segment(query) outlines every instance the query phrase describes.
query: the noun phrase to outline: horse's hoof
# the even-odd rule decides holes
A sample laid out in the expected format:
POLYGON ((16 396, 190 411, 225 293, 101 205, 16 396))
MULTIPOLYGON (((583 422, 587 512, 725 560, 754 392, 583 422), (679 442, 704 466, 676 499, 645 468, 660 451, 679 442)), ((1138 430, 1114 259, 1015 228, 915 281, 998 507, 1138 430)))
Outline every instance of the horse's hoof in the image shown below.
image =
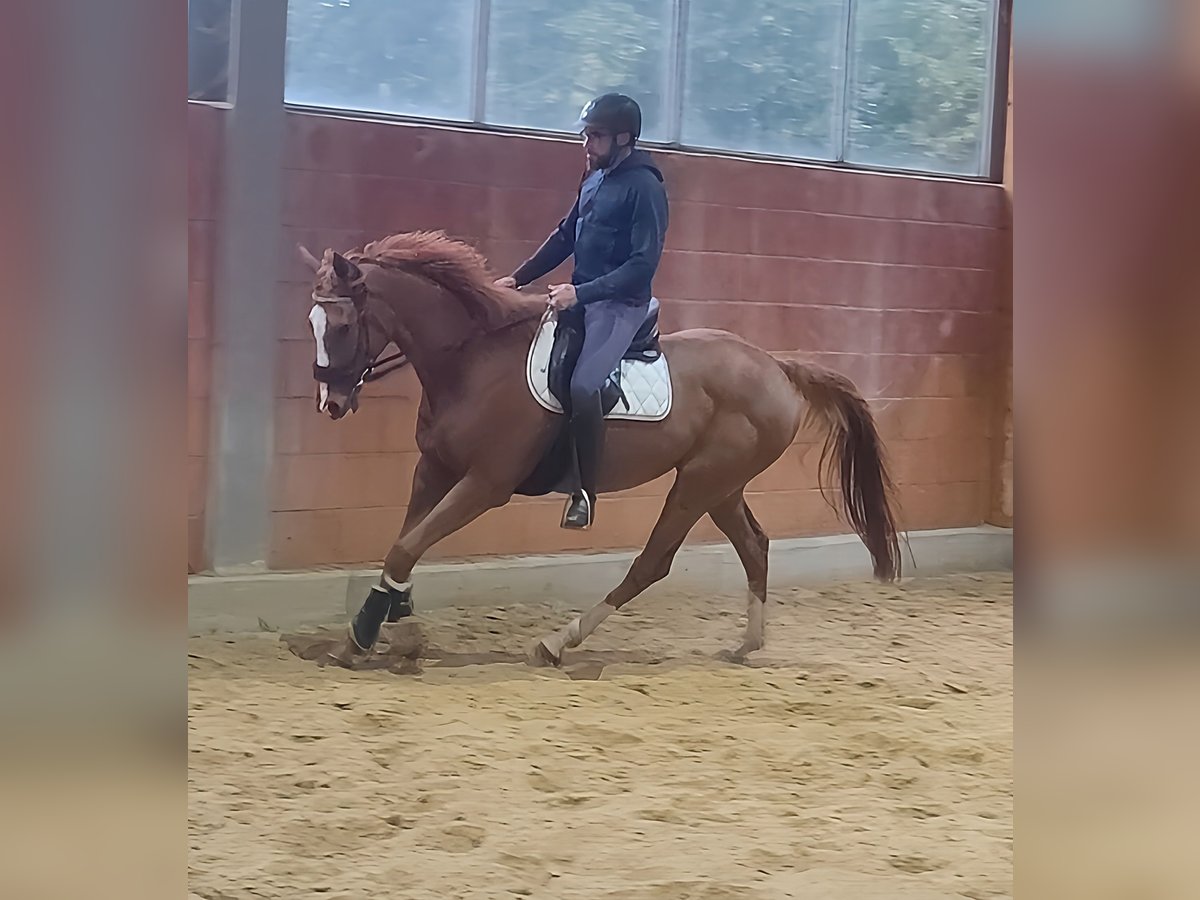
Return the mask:
POLYGON ((367 656, 369 651, 364 651, 359 647, 349 635, 328 650, 319 664, 323 667, 328 664, 343 668, 350 669, 354 668, 357 663, 367 656))
POLYGON ((550 667, 557 668, 561 666, 561 657, 555 655, 543 640, 538 642, 531 651, 529 659, 530 664, 536 667, 550 667))
POLYGON ((318 661, 318 665, 323 668, 329 666, 347 669, 352 669, 354 666, 354 658, 346 652, 345 641, 343 643, 329 650, 318 661))

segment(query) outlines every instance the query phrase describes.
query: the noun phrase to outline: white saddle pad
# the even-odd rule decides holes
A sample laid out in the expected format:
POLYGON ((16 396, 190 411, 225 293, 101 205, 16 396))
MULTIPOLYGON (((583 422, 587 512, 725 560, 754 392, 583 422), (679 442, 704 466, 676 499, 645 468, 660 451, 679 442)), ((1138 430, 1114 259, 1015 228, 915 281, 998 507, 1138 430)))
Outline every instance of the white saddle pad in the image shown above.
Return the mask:
MULTIPOLYGON (((621 360, 621 387, 625 395, 605 418, 611 419, 658 422, 666 418, 672 406, 672 388, 669 367, 665 354, 660 354, 658 359, 653 362, 621 360)), ((527 366, 527 381, 531 392, 540 405, 553 412, 562 414, 562 407, 548 388, 548 369, 557 321, 552 317, 543 324, 530 349, 527 366)))

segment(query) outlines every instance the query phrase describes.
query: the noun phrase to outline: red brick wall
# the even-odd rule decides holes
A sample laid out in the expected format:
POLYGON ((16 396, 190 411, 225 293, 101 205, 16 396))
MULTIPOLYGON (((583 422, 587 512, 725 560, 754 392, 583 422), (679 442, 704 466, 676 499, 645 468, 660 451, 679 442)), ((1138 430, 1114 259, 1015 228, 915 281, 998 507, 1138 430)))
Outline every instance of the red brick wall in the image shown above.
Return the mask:
POLYGON ((218 215, 219 178, 223 119, 221 109, 189 103, 188 125, 189 129, 188 240, 189 262, 188 307, 188 387, 187 404, 189 573, 206 569, 204 509, 206 498, 210 379, 213 258, 218 215))
MULTIPOLYGON (((773 351, 801 351, 851 376, 875 404, 901 490, 905 526, 914 529, 979 524, 989 510, 1001 316, 997 288, 1007 211, 1002 187, 669 153, 658 153, 672 201, 672 225, 655 291, 663 302, 666 331, 708 325, 733 330, 773 351)), ((289 114, 278 292, 280 363, 277 381, 276 462, 270 564, 276 568, 378 562, 400 528, 415 454, 413 435, 418 388, 410 372, 368 387, 358 415, 334 424, 314 411, 307 272, 294 256, 294 244, 347 249, 399 229, 441 228, 480 247, 499 272, 507 272, 533 249, 568 207, 581 170, 581 151, 570 142, 289 114)), ((440 544, 431 558, 641 546, 649 532, 669 482, 664 480, 606 500, 596 530, 582 535, 558 529, 559 500, 519 499, 440 544)), ((799 444, 751 486, 750 504, 771 535, 781 537, 842 531, 815 490, 815 451, 804 434, 799 444)), ((691 540, 718 540, 719 534, 705 520, 691 540)))

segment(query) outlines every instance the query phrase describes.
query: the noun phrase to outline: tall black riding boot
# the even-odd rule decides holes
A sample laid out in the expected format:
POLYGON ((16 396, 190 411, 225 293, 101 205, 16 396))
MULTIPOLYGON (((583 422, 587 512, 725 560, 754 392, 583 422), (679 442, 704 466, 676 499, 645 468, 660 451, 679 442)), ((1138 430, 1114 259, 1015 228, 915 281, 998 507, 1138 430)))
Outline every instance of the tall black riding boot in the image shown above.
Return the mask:
POLYGON ((566 507, 561 524, 563 528, 585 530, 591 527, 594 521, 596 497, 596 483, 604 437, 604 421, 601 397, 598 392, 585 403, 575 403, 570 425, 575 446, 578 480, 566 507))

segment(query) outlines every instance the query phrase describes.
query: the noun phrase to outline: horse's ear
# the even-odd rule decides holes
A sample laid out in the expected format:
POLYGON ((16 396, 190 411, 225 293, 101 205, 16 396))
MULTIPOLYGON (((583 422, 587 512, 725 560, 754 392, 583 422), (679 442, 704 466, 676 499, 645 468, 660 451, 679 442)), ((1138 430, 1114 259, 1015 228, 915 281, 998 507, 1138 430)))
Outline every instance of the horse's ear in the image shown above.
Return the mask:
POLYGON ((320 269, 320 263, 316 258, 308 249, 301 244, 297 243, 296 247, 301 260, 308 267, 315 273, 320 269))
POLYGON ((357 266, 339 253, 333 253, 333 268, 336 275, 345 282, 350 282, 358 278, 361 273, 357 266))

